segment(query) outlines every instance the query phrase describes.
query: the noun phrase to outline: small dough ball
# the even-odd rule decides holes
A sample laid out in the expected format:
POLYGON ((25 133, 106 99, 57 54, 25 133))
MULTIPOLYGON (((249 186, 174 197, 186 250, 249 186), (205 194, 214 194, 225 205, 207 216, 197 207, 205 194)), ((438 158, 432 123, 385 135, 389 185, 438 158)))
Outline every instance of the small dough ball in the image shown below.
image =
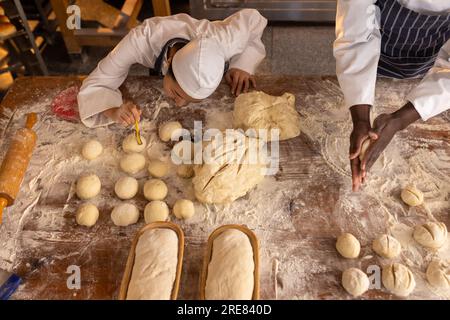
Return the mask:
POLYGON ((364 272, 359 269, 355 268, 349 268, 343 272, 342 277, 342 284, 345 290, 350 294, 355 297, 359 296, 365 293, 369 288, 370 283, 368 276, 364 272))
POLYGON ((179 219, 188 219, 192 217, 194 215, 195 211, 194 205, 192 201, 184 199, 180 199, 175 202, 173 209, 173 212, 175 216, 179 219))
POLYGON ((356 258, 359 256, 360 250, 360 244, 358 240, 352 234, 348 233, 342 233, 338 238, 336 244, 336 248, 337 250, 343 257, 351 259, 356 258))
POLYGON ((426 272, 427 279, 430 284, 435 287, 440 289, 449 290, 450 288, 450 261, 448 262, 440 260, 433 260, 429 265, 426 272))
POLYGON ((144 151, 146 147, 146 142, 145 138, 141 136, 141 139, 142 143, 140 146, 137 142, 135 134, 130 134, 123 140, 122 145, 123 151, 127 153, 138 153, 144 151))
POLYGON ((96 196, 100 193, 101 188, 101 184, 100 180, 97 175, 93 174, 88 174, 90 175, 85 175, 79 178, 76 185, 76 193, 79 198, 85 200, 90 199, 96 196))
POLYGON ((379 256, 390 259, 394 258, 400 254, 401 250, 401 245, 398 240, 391 236, 386 234, 383 234, 373 241, 372 247, 373 249, 379 256))
POLYGON ((167 205, 164 201, 156 200, 157 201, 152 201, 146 205, 144 212, 144 217, 147 224, 158 221, 166 221, 169 215, 169 209, 167 205))
POLYGON ((137 222, 139 218, 139 210, 135 205, 128 203, 122 203, 114 207, 114 208, 111 213, 111 218, 113 222, 116 226, 127 226, 133 224, 137 222))
POLYGON ((424 199, 423 193, 420 190, 413 186, 408 186, 402 190, 401 195, 402 200, 408 205, 411 206, 418 206, 422 204, 424 199))
POLYGON ((192 164, 192 160, 194 159, 194 143, 191 142, 193 141, 187 140, 183 140, 175 144, 171 152, 171 158, 173 163, 176 164, 192 164))
POLYGON ((168 190, 167 186, 166 185, 163 180, 157 179, 149 179, 144 185, 144 195, 146 199, 150 201, 153 200, 162 200, 167 196, 168 190))
POLYGON ((186 164, 182 164, 177 167, 177 175, 182 178, 188 179, 194 176, 194 172, 193 165, 186 164))
POLYGON ((364 158, 365 154, 371 143, 371 139, 366 139, 363 143, 361 147, 361 151, 359 157, 359 158, 361 162, 364 158))
POLYGON ((159 128, 159 136, 162 141, 167 142, 171 140, 172 136, 175 133, 179 133, 176 131, 182 129, 182 125, 177 121, 171 121, 169 122, 163 123, 159 128))
POLYGON ((145 158, 142 154, 136 153, 132 153, 124 156, 120 161, 120 166, 123 171, 130 174, 135 174, 142 170, 145 166, 145 158))
POLYGON ((99 217, 99 212, 96 206, 92 204, 87 203, 80 206, 77 211, 76 216, 76 222, 80 225, 84 226, 91 227, 96 224, 97 221, 99 217))
POLYGON ((115 189, 114 189, 116 194, 120 199, 127 200, 132 198, 137 194, 138 190, 139 187, 138 182, 135 178, 127 176, 125 176, 119 179, 115 184, 115 189))
POLYGON ((445 224, 440 222, 428 222, 424 224, 416 226, 414 229, 413 236, 416 241, 423 246, 429 248, 433 249, 437 249, 441 247, 446 241, 447 237, 447 229, 445 224))
POLYGON ((82 155, 85 159, 90 160, 92 160, 96 158, 103 152, 103 148, 100 142, 96 140, 91 140, 87 142, 83 145, 82 151, 82 155))
POLYGON ((397 263, 393 263, 383 267, 382 272, 382 282, 385 287, 392 293, 399 296, 404 297, 408 296, 414 289, 416 284, 412 272, 405 266, 401 264, 397 263))
POLYGON ((168 173, 169 169, 169 167, 168 163, 163 161, 157 160, 151 160, 148 167, 148 171, 150 175, 156 178, 160 178, 164 176, 168 173))

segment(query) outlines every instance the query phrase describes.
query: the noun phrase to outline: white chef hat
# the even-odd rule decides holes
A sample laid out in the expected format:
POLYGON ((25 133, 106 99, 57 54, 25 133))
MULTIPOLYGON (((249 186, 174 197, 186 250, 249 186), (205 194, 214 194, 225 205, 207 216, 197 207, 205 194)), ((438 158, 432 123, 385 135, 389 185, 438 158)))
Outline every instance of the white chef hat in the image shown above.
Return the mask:
POLYGON ((181 49, 177 51, 173 58, 172 65, 172 69, 175 76, 176 80, 183 90, 191 97, 195 99, 205 99, 213 93, 219 85, 222 79, 224 71, 225 61, 224 53, 216 39, 204 37, 199 37, 191 41, 181 49))

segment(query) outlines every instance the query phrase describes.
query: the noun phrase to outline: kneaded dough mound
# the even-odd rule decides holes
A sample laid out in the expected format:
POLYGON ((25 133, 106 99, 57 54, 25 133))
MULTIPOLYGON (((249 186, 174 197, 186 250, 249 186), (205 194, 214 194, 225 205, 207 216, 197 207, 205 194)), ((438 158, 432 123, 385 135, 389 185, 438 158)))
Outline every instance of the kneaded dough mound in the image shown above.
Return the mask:
POLYGON ((97 175, 93 174, 88 174, 90 175, 85 175, 79 178, 76 185, 76 190, 77 196, 81 199, 85 200, 90 199, 96 196, 100 193, 101 188, 101 184, 100 180, 97 175))
POLYGON ((135 134, 130 134, 123 140, 122 145, 124 152, 129 153, 134 153, 134 152, 138 153, 144 151, 146 147, 146 142, 145 138, 141 136, 141 140, 142 144, 140 146, 137 142, 135 134))
POLYGON ((144 210, 144 217, 145 221, 147 224, 158 221, 165 221, 168 219, 169 213, 169 209, 167 205, 164 201, 156 200, 152 201, 147 204, 144 210))
POLYGON ((266 139, 271 141, 270 130, 275 129, 279 129, 279 140, 284 140, 296 137, 300 134, 300 117, 295 106, 295 96, 289 93, 285 93, 281 96, 272 96, 260 91, 256 91, 239 95, 235 101, 233 117, 234 117, 234 128, 239 128, 244 130, 253 129, 265 129, 269 131, 266 139))
POLYGON ((401 197, 404 202, 410 206, 418 206, 422 204, 424 200, 424 198, 423 194, 420 190, 413 186, 407 186, 407 187, 403 189, 401 193, 401 197))
POLYGON ((130 174, 135 174, 144 169, 146 161, 145 162, 145 158, 142 154, 136 153, 132 153, 124 156, 120 161, 120 166, 123 171, 130 174))
POLYGON ((383 267, 382 272, 382 282, 385 287, 392 293, 399 296, 404 297, 408 296, 414 289, 416 284, 414 277, 411 271, 405 266, 401 264, 397 263, 393 263, 383 267))
POLYGON ((398 240, 391 236, 386 234, 383 234, 373 241, 372 247, 375 252, 382 257, 390 259, 394 258, 400 254, 401 250, 401 246, 398 240))
POLYGON ((438 249, 443 246, 447 239, 447 233, 448 235, 447 229, 445 224, 440 222, 427 222, 427 223, 415 227, 413 234, 414 239, 420 244, 425 247, 433 249, 438 249))
POLYGON ((171 121, 169 122, 163 123, 159 128, 159 136, 162 141, 167 142, 171 140, 173 133, 177 134, 180 132, 176 131, 182 129, 182 125, 177 121, 171 121))
POLYGON ((163 180, 157 179, 152 179, 147 181, 144 185, 144 195, 146 199, 150 201, 153 200, 162 200, 167 196, 168 190, 168 189, 166 185, 163 180))
POLYGON ((343 233, 337 238, 336 247, 337 251, 344 257, 349 259, 353 259, 358 257, 360 252, 360 244, 356 237, 349 233, 343 233))
POLYGON ((342 277, 342 284, 345 290, 350 294, 355 297, 359 296, 365 293, 369 288, 370 283, 368 276, 364 272, 359 269, 355 268, 349 268, 343 272, 342 277))
POLYGON ((115 192, 116 194, 120 199, 127 200, 132 198, 137 194, 139 186, 138 187, 138 182, 135 178, 126 176, 125 176, 123 177, 122 177, 116 182, 115 187, 115 192))
POLYGON ((76 222, 80 225, 88 227, 92 227, 97 221, 99 217, 99 212, 96 206, 92 204, 87 203, 80 206, 77 211, 76 216, 76 222))
POLYGON ((82 155, 85 159, 90 160, 92 160, 96 158, 102 153, 103 149, 101 143, 96 140, 91 140, 87 142, 83 145, 82 151, 82 155))
POLYGON ((127 203, 123 203, 118 205, 112 210, 111 214, 111 218, 113 222, 116 226, 127 226, 133 224, 137 222, 139 218, 139 210, 135 205, 127 203))
POLYGON ((150 175, 156 178, 160 178, 166 176, 169 170, 169 167, 168 163, 163 161, 157 160, 151 160, 148 166, 148 171, 150 175))
POLYGON ((209 143, 207 143, 203 149, 203 158, 207 160, 203 164, 194 166, 195 176, 192 180, 196 197, 200 202, 207 203, 230 203, 245 195, 259 183, 263 180, 267 169, 267 159, 262 157, 256 157, 256 159, 252 159, 250 146, 261 145, 262 141, 255 138, 250 138, 236 130, 229 132, 225 139, 217 139, 214 136, 209 143), (227 147, 227 152, 223 154, 226 145, 227 147), (223 153, 217 154, 218 150, 222 150, 223 153), (209 151, 213 152, 208 156, 209 151))
POLYGON ((175 216, 179 219, 188 219, 192 217, 194 215, 195 211, 194 205, 192 201, 184 199, 180 199, 175 202, 173 209, 173 212, 175 216))
POLYGON ((433 260, 429 265, 426 272, 427 279, 430 284, 435 287, 440 289, 449 290, 450 288, 450 261, 437 260, 433 260))

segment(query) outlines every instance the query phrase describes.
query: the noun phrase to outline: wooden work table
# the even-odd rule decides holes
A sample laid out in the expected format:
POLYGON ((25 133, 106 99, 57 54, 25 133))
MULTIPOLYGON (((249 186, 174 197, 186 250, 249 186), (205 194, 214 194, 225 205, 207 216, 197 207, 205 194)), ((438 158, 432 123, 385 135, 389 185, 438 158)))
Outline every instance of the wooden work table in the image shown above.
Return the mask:
MULTIPOLYGON (((285 198, 280 204, 285 210, 282 224, 272 220, 250 220, 247 225, 260 238, 262 268, 261 273, 261 299, 284 298, 343 299, 351 298, 340 286, 341 270, 353 266, 364 268, 371 264, 384 264, 370 249, 372 238, 387 230, 386 218, 380 211, 381 206, 391 212, 408 209, 402 203, 389 207, 389 203, 380 206, 380 198, 363 192, 351 194, 351 178, 333 167, 333 161, 327 158, 325 144, 302 132, 299 137, 280 143, 280 171, 273 180, 288 189, 276 191, 290 195, 288 185, 301 189, 301 193, 285 198), (362 259, 349 261, 339 257, 334 248, 335 236, 344 231, 362 235, 362 259), (350 213, 340 209, 345 199, 362 205, 350 213), (291 270, 298 264, 298 278, 291 270), (363 228, 357 221, 364 221, 363 228)), ((0 259, 23 278, 23 283, 13 298, 18 299, 116 299, 132 239, 138 229, 145 225, 142 217, 136 225, 124 228, 114 226, 109 216, 111 204, 106 203, 99 207, 101 216, 96 226, 91 229, 78 226, 73 216, 79 201, 68 195, 74 184, 63 182, 57 191, 42 190, 36 203, 25 204, 33 177, 28 173, 46 169, 45 161, 35 158, 44 155, 38 150, 51 143, 56 146, 71 132, 55 132, 53 140, 39 141, 39 130, 50 130, 52 114, 49 110, 39 115, 45 116, 46 122, 37 127, 38 145, 20 195, 24 200, 6 210, 3 224, 0 228, 0 239, 10 239, 8 251, 0 252, 0 259), (81 266, 81 290, 67 289, 67 268, 71 265, 81 266), (46 225, 41 222, 46 211, 55 213, 55 220, 46 225)), ((322 117, 329 116, 330 125, 328 135, 332 136, 333 111, 328 114, 326 106, 341 104, 342 98, 335 77, 266 77, 258 78, 259 89, 271 94, 295 93, 302 121, 308 121, 310 133, 314 119, 309 116, 315 112, 322 117)), ((64 89, 82 82, 80 77, 27 77, 17 79, 0 106, 0 118, 6 126, 0 128, 0 155, 4 155, 12 130, 23 118, 14 116, 41 101, 50 108, 51 99, 64 89)), ((222 223, 246 223, 245 217, 231 217, 220 219, 212 219, 212 223, 180 224, 186 236, 184 263, 179 299, 194 299, 198 297, 198 282, 207 236, 222 223)), ((401 132, 397 138, 411 146, 431 151, 443 160, 450 159, 450 122, 447 112, 425 123, 420 122, 401 132)), ((161 79, 146 77, 129 77, 123 90, 145 108, 144 119, 161 97, 161 79), (139 88, 156 88, 139 95, 139 88)), ((379 80, 378 95, 381 111, 392 111, 401 106, 399 101, 418 82, 379 80), (382 96, 388 91, 399 97, 393 106, 382 96)), ((192 128, 192 120, 205 120, 205 105, 161 110, 155 121, 159 123, 170 118, 180 120, 185 127, 192 128)), ((216 101, 229 102, 231 112, 233 100, 226 85, 222 84, 219 89, 206 103, 212 104, 216 101)), ((432 215, 450 227, 449 204, 434 207, 432 215)), ((383 290, 371 290, 362 298, 377 299, 389 299, 396 298, 383 290)), ((419 207, 405 217, 411 225, 415 216, 421 222, 426 214, 419 207)), ((440 298, 429 291, 421 289, 410 298, 440 298)), ((450 169, 440 168, 441 180, 449 181, 450 169)), ((106 193, 114 199, 113 185, 102 185, 106 193)), ((110 126, 111 134, 122 134, 123 129, 118 126, 110 126)), ((87 136, 92 133, 79 122, 78 128, 87 136)), ((425 264, 414 270, 418 277, 424 273, 425 264)), ((251 201, 252 193, 239 201, 251 201)), ((344 159, 348 151, 341 145, 344 159)), ((141 198, 141 213, 146 202, 141 198)), ((378 172, 382 179, 391 179, 378 172)), ((403 154, 407 160, 411 154, 403 154)))

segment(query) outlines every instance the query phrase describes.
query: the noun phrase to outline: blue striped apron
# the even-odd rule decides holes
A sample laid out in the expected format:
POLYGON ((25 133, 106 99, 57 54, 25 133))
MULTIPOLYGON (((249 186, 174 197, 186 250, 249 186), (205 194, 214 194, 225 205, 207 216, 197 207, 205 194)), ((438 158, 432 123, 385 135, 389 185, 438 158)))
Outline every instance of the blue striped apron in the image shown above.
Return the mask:
POLYGON ((421 77, 432 67, 441 48, 450 38, 450 14, 437 15, 421 14, 407 8, 401 4, 396 0, 378 0, 376 4, 380 9, 381 13, 381 22, 380 27, 381 37, 381 52, 378 67, 378 75, 400 79, 421 77))

